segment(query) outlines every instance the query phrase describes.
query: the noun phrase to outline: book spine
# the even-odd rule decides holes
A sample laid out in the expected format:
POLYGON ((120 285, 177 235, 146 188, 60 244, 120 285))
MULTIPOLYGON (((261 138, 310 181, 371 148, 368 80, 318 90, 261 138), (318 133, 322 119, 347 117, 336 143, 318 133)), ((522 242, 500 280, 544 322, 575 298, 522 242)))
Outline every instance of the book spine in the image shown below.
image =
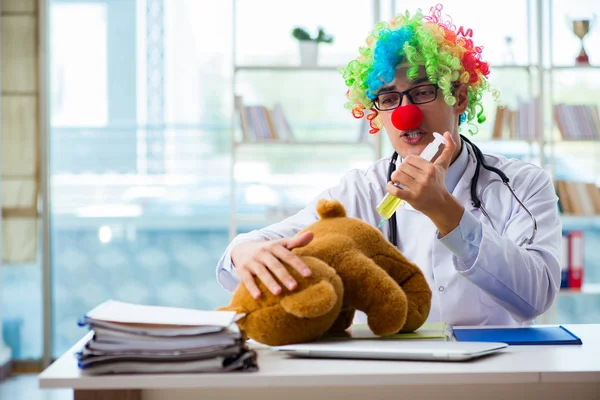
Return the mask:
POLYGON ((563 232, 562 239, 561 275, 561 283, 560 288, 565 289, 569 288, 569 238, 567 232, 563 232))

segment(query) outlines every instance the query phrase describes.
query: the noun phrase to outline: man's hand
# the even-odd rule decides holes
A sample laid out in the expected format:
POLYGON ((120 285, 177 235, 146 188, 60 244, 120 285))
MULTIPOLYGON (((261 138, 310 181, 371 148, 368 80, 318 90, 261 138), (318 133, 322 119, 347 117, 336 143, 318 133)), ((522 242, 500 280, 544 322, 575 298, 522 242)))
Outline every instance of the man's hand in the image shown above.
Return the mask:
POLYGON ((295 269, 303 276, 310 276, 311 271, 298 257, 291 252, 293 248, 306 246, 313 238, 313 234, 308 231, 299 236, 272 241, 246 242, 241 243, 234 247, 231 253, 231 258, 237 273, 248 290, 254 298, 260 297, 260 291, 255 281, 255 276, 266 285, 273 294, 277 295, 281 292, 281 288, 275 277, 290 290, 296 289, 297 283, 281 262, 285 262, 295 269))
POLYGON ((459 223, 465 208, 447 191, 445 180, 447 171, 451 163, 457 147, 450 133, 446 132, 444 136, 446 143, 440 156, 432 163, 416 155, 408 155, 391 175, 392 181, 387 184, 386 189, 389 193, 408 202, 413 208, 428 216, 436 226, 443 237, 455 228, 459 223), (402 185, 406 189, 401 189, 395 186, 394 182, 402 185))

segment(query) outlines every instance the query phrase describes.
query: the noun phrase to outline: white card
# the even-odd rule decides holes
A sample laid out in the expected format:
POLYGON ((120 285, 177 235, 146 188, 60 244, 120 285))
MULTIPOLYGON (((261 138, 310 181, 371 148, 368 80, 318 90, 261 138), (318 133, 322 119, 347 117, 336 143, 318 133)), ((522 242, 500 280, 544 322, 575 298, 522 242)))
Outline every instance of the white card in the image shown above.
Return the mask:
POLYGON ((229 327, 234 321, 237 314, 233 311, 211 311, 172 307, 143 305, 128 303, 112 300, 108 300, 87 313, 85 316, 91 319, 112 322, 134 324, 176 325, 191 326, 210 326, 229 327))

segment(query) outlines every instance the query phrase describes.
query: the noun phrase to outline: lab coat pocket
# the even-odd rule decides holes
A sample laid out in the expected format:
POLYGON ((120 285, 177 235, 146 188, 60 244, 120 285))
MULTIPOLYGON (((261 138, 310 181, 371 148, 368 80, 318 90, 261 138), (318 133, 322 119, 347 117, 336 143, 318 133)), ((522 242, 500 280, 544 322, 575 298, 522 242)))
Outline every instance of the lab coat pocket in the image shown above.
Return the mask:
POLYGON ((500 305, 490 296, 485 292, 483 290, 479 290, 479 298, 481 303, 490 308, 496 307, 500 305))

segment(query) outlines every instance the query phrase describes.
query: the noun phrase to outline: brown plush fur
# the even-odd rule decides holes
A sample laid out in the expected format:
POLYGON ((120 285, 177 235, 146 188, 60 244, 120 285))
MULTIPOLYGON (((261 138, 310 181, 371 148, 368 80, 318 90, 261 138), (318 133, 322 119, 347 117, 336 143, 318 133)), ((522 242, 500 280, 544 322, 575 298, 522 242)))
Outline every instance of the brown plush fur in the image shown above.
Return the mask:
POLYGON ((230 306, 221 308, 247 314, 237 323, 246 336, 266 345, 281 345, 315 340, 328 332, 342 332, 351 326, 355 310, 364 311, 368 317, 368 324, 373 333, 380 335, 414 331, 422 325, 429 315, 432 293, 420 269, 409 261, 372 226, 356 218, 347 217, 343 206, 338 200, 321 200, 316 207, 321 219, 299 232, 312 231, 315 237, 307 246, 292 250, 312 271, 312 276, 304 278, 292 268, 285 265, 299 285, 293 292, 284 288, 279 296, 272 295, 264 285, 260 284, 261 297, 255 301, 241 283, 234 293, 230 306))

